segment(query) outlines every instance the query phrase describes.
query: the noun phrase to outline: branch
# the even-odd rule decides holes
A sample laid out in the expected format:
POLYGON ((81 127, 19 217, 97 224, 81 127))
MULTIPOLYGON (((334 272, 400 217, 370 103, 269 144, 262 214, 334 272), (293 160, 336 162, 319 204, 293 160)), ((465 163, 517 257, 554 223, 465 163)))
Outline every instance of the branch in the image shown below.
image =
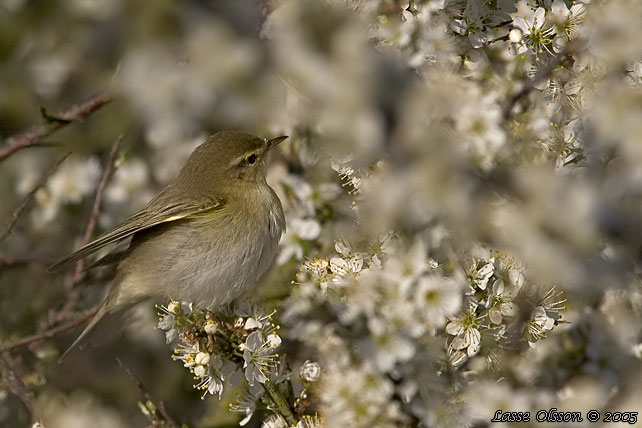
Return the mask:
POLYGON ((29 344, 49 338, 51 338, 60 333, 70 330, 92 318, 97 312, 101 304, 99 304, 85 311, 79 318, 57 326, 20 339, 0 345, 0 352, 8 351, 18 347, 24 346, 29 344))
POLYGON ((291 426, 297 425, 298 421, 289 405, 287 400, 283 396, 274 384, 268 379, 262 385, 270 397, 271 400, 275 406, 275 410, 277 410, 285 419, 291 426))
POLYGON ((42 427, 42 422, 39 416, 35 403, 35 399, 32 392, 26 386, 18 374, 13 360, 10 355, 3 353, 0 356, 0 366, 4 368, 2 378, 16 396, 17 395, 31 414, 35 421, 39 423, 42 427))
POLYGON ((508 41, 509 39, 509 34, 502 36, 496 38, 489 41, 488 40, 488 45, 489 45, 496 42, 501 41, 508 41))
POLYGON ((115 358, 121 368, 126 372, 129 377, 135 384, 146 399, 147 401, 152 403, 159 411, 161 415, 170 427, 174 428, 178 428, 178 425, 169 414, 166 410, 162 401, 156 401, 151 395, 140 380, 133 373, 119 358, 115 358))
POLYGON ((523 88, 510 98, 504 110, 504 118, 508 119, 511 115, 512 110, 519 101, 527 96, 536 87, 534 86, 549 78, 553 71, 560 63, 566 59, 570 52, 569 43, 564 50, 557 55, 551 58, 546 67, 540 69, 533 78, 526 83, 523 88))
MULTIPOLYGON (((71 290, 68 297, 67 301, 61 310, 53 315, 47 325, 47 329, 27 337, 4 344, 0 346, 0 352, 8 350, 52 337, 60 333, 71 329, 85 322, 95 315, 100 305, 95 306, 87 311, 77 319, 71 321, 54 327, 52 327, 65 319, 78 301, 80 295, 76 290, 71 290)), ((121 135, 113 144, 101 178, 97 187, 91 213, 84 234, 84 242, 87 243, 94 232, 100 208, 100 204, 108 181, 115 169, 116 157, 123 137, 121 135)), ((63 158, 46 174, 38 185, 28 196, 36 192, 38 188, 44 184, 53 171, 68 155, 63 158)), ((78 262, 72 280, 72 285, 78 282, 78 281, 84 265, 78 262)), ((24 201, 19 208, 24 210, 24 201)), ((4 260, 0 258, 0 263, 4 260)))
POLYGON ((114 99, 105 93, 100 93, 79 104, 75 105, 55 117, 55 120, 50 120, 52 116, 44 115, 46 122, 41 124, 32 126, 31 128, 17 135, 7 138, 0 147, 0 162, 19 150, 29 147, 46 145, 39 140, 74 122, 86 118, 114 99))
MULTIPOLYGON (((124 135, 120 135, 113 144, 103 169, 103 173, 97 186, 89 218, 85 229, 81 246, 86 245, 90 241, 95 229, 105 189, 109 180, 115 171, 118 152, 124 135)), ((48 323, 48 328, 65 319, 72 310, 80 297, 80 293, 73 287, 80 281, 80 277, 85 267, 85 261, 82 259, 75 263, 74 271, 71 277, 71 282, 67 300, 61 309, 52 315, 48 323)))
POLYGON ((33 189, 24 197, 22 201, 9 217, 5 221, 2 231, 0 231, 0 242, 4 240, 8 236, 19 217, 20 217, 37 191, 44 186, 50 177, 67 158, 71 153, 67 153, 58 160, 41 178, 33 189))
MULTIPOLYGON (((83 246, 89 243, 94 232, 98 217, 100 213, 100 206, 102 202, 104 191, 110 178, 113 174, 116 168, 116 160, 121 143, 123 139, 123 135, 121 134, 112 145, 109 155, 104 167, 102 176, 97 186, 91 212, 84 233, 82 245, 83 246)), ((84 268, 84 259, 80 259, 76 264, 72 280, 74 284, 78 282, 81 273, 84 268)))

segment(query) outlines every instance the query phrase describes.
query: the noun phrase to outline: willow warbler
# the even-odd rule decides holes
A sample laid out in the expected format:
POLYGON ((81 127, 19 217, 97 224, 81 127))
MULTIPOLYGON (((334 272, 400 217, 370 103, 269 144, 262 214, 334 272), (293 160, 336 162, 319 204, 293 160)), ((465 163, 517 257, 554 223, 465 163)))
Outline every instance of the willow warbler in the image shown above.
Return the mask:
POLYGON ((150 297, 188 301, 202 308, 210 308, 229 303, 258 281, 269 269, 275 257, 279 240, 285 228, 285 220, 281 204, 275 192, 266 182, 268 152, 287 137, 283 136, 268 140, 237 132, 221 132, 211 136, 193 152, 175 179, 148 203, 145 208, 83 247, 51 266, 50 270, 63 264, 79 260, 110 244, 128 240, 129 244, 126 250, 111 254, 104 258, 105 263, 118 262, 117 272, 110 290, 103 304, 84 330, 64 354, 62 358, 91 332, 106 315, 126 309, 150 297))

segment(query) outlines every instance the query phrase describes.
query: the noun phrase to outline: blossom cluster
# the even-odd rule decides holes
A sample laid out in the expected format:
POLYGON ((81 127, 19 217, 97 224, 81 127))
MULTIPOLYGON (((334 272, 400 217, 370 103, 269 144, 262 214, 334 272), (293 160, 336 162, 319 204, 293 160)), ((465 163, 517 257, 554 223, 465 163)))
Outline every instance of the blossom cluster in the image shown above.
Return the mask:
POLYGON ((237 402, 230 405, 230 409, 243 415, 240 426, 246 425, 257 410, 267 410, 274 414, 263 423, 265 427, 289 426, 285 418, 294 418, 293 412, 298 411, 293 426, 303 428, 312 428, 320 426, 316 415, 306 415, 300 403, 308 399, 309 389, 320 377, 320 366, 314 361, 305 361, 301 366, 297 382, 292 382, 294 377, 283 360, 275 351, 282 343, 278 332, 281 327, 273 322, 275 312, 265 315, 249 304, 238 304, 234 310, 215 312, 204 310, 195 310, 190 303, 171 301, 167 306, 160 306, 158 327, 165 332, 166 342, 174 347, 173 359, 182 363, 193 375, 196 389, 203 391, 202 399, 209 394, 221 397, 226 384, 232 386, 238 383, 242 373, 247 385, 244 396, 237 402))
MULTIPOLYGON (((387 233, 363 245, 363 251, 357 251, 344 241, 336 241, 334 255, 328 258, 314 258, 303 263, 293 295, 286 304, 285 321, 293 324, 293 334, 309 346, 317 348, 327 364, 320 390, 324 413, 329 425, 354 426, 389 426, 393 424, 411 424, 414 419, 429 424, 432 416, 429 403, 434 397, 427 389, 424 369, 430 367, 437 373, 444 371, 467 373, 460 368, 473 357, 489 370, 497 363, 497 355, 517 341, 533 346, 560 322, 564 301, 554 289, 538 295, 537 288, 527 282, 522 268, 516 260, 497 252, 486 259, 474 259, 465 266, 448 267, 427 255, 427 247, 418 239, 408 249, 396 234, 387 233), (527 313, 517 305, 520 299, 534 305, 527 313)), ((476 376, 468 372, 460 381, 473 382, 476 376)))

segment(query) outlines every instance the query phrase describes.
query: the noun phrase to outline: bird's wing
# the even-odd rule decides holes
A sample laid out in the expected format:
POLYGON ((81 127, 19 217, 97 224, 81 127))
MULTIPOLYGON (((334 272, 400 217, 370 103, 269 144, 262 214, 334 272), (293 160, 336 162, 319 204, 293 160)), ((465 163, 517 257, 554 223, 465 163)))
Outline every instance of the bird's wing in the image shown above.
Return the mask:
POLYGON ((186 218, 209 211, 221 209, 225 204, 224 199, 213 197, 198 200, 175 203, 167 206, 161 203, 162 199, 156 198, 144 209, 135 214, 116 227, 107 231, 94 240, 73 253, 59 260, 46 270, 50 271, 54 270, 62 265, 79 260, 110 244, 120 241, 131 236, 136 233, 161 224, 186 218))

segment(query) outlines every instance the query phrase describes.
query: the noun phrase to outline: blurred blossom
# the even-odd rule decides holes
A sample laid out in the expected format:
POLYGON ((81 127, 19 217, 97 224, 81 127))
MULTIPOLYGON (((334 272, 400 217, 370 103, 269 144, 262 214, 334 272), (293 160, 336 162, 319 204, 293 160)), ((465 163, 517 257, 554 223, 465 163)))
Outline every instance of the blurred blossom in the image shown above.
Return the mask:
POLYGON ((14 12, 20 11, 23 7, 26 1, 27 0, 2 0, 2 6, 9 11, 14 12))
POLYGON ((415 348, 413 343, 407 338, 400 334, 396 329, 389 326, 387 321, 373 317, 369 319, 368 326, 372 336, 371 342, 364 345, 368 350, 372 349, 374 362, 380 371, 385 372, 392 370, 396 363, 409 360, 415 354, 415 348))
POLYGON ((116 13, 120 11, 121 3, 119 0, 74 0, 70 2, 69 8, 74 12, 82 16, 90 17, 94 19, 103 20, 113 17, 116 13))
POLYGON ((337 363, 327 367, 321 387, 321 399, 325 408, 323 414, 326 426, 363 426, 367 424, 372 427, 381 426, 389 426, 394 421, 397 414, 394 403, 389 400, 393 390, 391 382, 387 379, 376 376, 374 371, 368 367, 343 367, 337 363))
POLYGON ((96 182, 99 177, 101 169, 99 161, 95 158, 90 158, 85 160, 71 159, 63 164, 60 169, 56 172, 48 182, 47 186, 47 190, 51 193, 52 197, 66 203, 78 203, 86 195, 93 193, 96 182))
POLYGON ((138 199, 151 199, 142 196, 145 192, 145 186, 148 184, 149 178, 148 170, 146 165, 141 159, 134 159, 118 166, 118 167, 105 191, 105 199, 113 203, 123 203, 131 199, 132 195, 136 195, 138 199))
POLYGON ((60 48, 47 52, 38 52, 32 59, 29 65, 29 71, 32 77, 34 89, 42 96, 47 98, 58 96, 63 86, 73 69, 77 61, 76 54, 70 46, 66 48, 60 48))
POLYGON ((176 141, 189 131, 190 127, 188 120, 189 115, 184 109, 194 110, 199 104, 205 101, 213 95, 204 91, 199 95, 189 93, 184 86, 196 83, 187 68, 180 66, 171 51, 157 47, 147 47, 131 54, 125 58, 119 74, 119 82, 122 86, 123 92, 127 94, 134 106, 138 108, 150 126, 163 127, 164 140, 169 142, 176 141))
POLYGON ((298 108, 293 119, 308 119, 312 113, 315 117, 315 128, 321 131, 329 149, 351 145, 367 151, 381 147, 381 121, 370 102, 374 80, 374 52, 368 45, 363 29, 358 20, 358 16, 348 9, 343 1, 317 2, 309 1, 285 1, 270 15, 269 30, 270 47, 277 63, 277 71, 299 97, 298 108))
POLYGON ((109 428, 117 426, 125 428, 132 426, 128 421, 121 416, 116 410, 105 405, 87 393, 82 391, 77 391, 67 396, 51 392, 41 397, 40 403, 42 407, 47 427, 58 428, 78 428, 90 426, 98 428, 109 428))
POLYGON ((417 288, 414 292, 417 300, 418 315, 419 319, 424 318, 428 325, 434 328, 441 328, 446 323, 446 318, 458 312, 461 306, 461 287, 455 282, 447 279, 439 278, 434 275, 421 277, 417 283, 417 288))
MULTIPOLYGON (((84 197, 94 193, 96 184, 100 174, 100 165, 96 157, 82 160, 73 158, 63 163, 48 181, 45 187, 39 189, 35 196, 39 207, 31 213, 32 224, 37 228, 41 228, 55 219, 62 206, 80 203, 84 197)), ((29 173, 25 179, 17 183, 18 191, 22 192, 32 186, 29 173)))
POLYGON ((33 157, 27 157, 18 160, 14 165, 16 176, 14 182, 14 190, 17 195, 24 196, 30 191, 31 191, 38 181, 39 177, 39 165, 33 157))
POLYGON ((301 260, 303 256, 303 241, 310 241, 316 239, 319 235, 321 231, 321 227, 316 219, 304 219, 290 218, 286 232, 281 239, 280 247, 281 247, 276 263, 279 265, 286 263, 294 256, 297 260, 301 260))
MULTIPOLYGON (((501 410, 503 413, 510 412, 528 412, 531 408, 528 393, 512 389, 507 381, 490 382, 486 381, 482 381, 470 388, 469 393, 466 398, 467 411, 474 420, 481 422, 487 422, 493 418, 497 410, 501 410)), ((504 427, 512 426, 510 423, 501 423, 493 422, 493 425, 504 427)))
POLYGON ((473 154, 482 169, 489 169, 492 165, 495 158, 501 149, 505 142, 505 134, 500 125, 500 121, 502 117, 502 111, 494 95, 481 96, 481 94, 475 97, 475 91, 472 87, 467 96, 472 96, 476 98, 475 101, 470 100, 464 103, 457 117, 457 128, 464 138, 468 139, 473 154))
POLYGON ((147 136, 147 142, 155 148, 152 161, 155 167, 151 171, 155 179, 163 183, 167 183, 174 178, 192 151, 205 140, 205 136, 201 135, 191 138, 178 136, 171 131, 172 125, 169 125, 169 129, 159 122, 154 122, 148 130, 147 136))
POLYGON ((603 401, 605 397, 609 396, 609 392, 604 390, 604 386, 595 380, 585 376, 580 376, 573 380, 561 390, 558 393, 557 399, 567 408, 577 409, 574 411, 586 412, 592 409, 598 408, 603 401))

